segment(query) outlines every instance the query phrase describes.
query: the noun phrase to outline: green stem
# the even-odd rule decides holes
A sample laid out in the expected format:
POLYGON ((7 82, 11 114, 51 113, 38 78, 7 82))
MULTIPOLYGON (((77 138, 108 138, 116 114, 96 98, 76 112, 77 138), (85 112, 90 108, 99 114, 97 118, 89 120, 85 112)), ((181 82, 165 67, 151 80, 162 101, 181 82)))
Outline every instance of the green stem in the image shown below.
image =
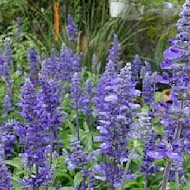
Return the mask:
MULTIPOLYGON (((164 172, 162 185, 160 190, 166 190, 169 177, 169 175, 171 167, 171 160, 169 160, 165 168, 165 171, 164 172)), ((180 120, 178 123, 178 125, 175 131, 174 137, 174 141, 177 141, 180 137, 180 136, 182 129, 182 124, 180 120)), ((184 102, 182 99, 181 102, 180 108, 183 109, 184 103, 184 102)))
POLYGON ((175 187, 176 190, 180 190, 179 179, 179 174, 177 170, 175 172, 175 185, 176 189, 175 187))
POLYGON ((79 124, 78 113, 78 109, 76 109, 76 120, 77 134, 77 139, 80 140, 79 133, 79 124))
MULTIPOLYGON (((92 123, 89 117, 87 118, 87 122, 89 129, 90 132, 93 132, 92 127, 92 123)), ((93 134, 92 136, 91 134, 92 142, 94 142, 93 134)))
POLYGON ((53 157, 53 151, 54 147, 53 138, 54 140, 53 135, 53 130, 51 130, 51 137, 50 142, 51 140, 50 145, 50 150, 51 148, 50 153, 50 163, 49 164, 50 168, 51 168, 53 157))
POLYGON ((148 177, 149 176, 145 175, 144 188, 144 190, 147 190, 148 184, 148 177))
POLYGON ((131 163, 133 154, 134 154, 135 148, 133 147, 130 153, 127 164, 126 165, 123 176, 121 183, 121 187, 120 190, 124 190, 125 188, 124 189, 126 178, 126 176, 129 169, 130 163, 131 163))

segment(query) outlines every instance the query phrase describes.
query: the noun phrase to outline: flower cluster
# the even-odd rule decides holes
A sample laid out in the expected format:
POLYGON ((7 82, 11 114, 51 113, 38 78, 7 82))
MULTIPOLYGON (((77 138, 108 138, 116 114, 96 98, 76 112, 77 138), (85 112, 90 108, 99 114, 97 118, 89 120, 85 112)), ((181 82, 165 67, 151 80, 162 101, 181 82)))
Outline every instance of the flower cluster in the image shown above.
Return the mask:
POLYGON ((10 190, 14 189, 11 187, 13 187, 11 181, 11 177, 10 173, 9 173, 7 168, 3 162, 2 158, 0 156, 0 190, 10 190))
POLYGON ((44 60, 42 66, 42 72, 45 77, 46 75, 46 78, 51 78, 59 80, 66 82, 70 82, 75 72, 80 72, 81 70, 81 65, 80 65, 83 58, 83 56, 81 52, 80 54, 74 53, 75 52, 64 44, 62 46, 60 55, 56 55, 56 53, 54 49, 52 50, 51 57, 44 60))
POLYGON ((39 82, 38 79, 38 75, 40 67, 39 62, 39 56, 36 50, 32 49, 30 49, 28 53, 28 60, 30 64, 29 63, 30 69, 30 79, 34 86, 37 86, 39 82))
MULTIPOLYGON (((127 141, 126 137, 129 136, 129 132, 133 121, 133 112, 138 106, 134 103, 135 97, 140 95, 139 91, 135 89, 135 83, 132 83, 131 74, 131 65, 127 64, 120 72, 119 74, 116 73, 116 69, 113 62, 114 58, 109 56, 109 60, 105 72, 102 77, 99 81, 98 86, 96 90, 95 101, 97 107, 98 113, 98 124, 97 128, 100 134, 95 140, 101 142, 100 148, 97 153, 105 155, 108 160, 108 163, 103 163, 98 167, 99 169, 98 173, 103 176, 98 178, 106 181, 112 188, 120 185, 121 180, 123 177, 124 172, 121 166, 121 163, 126 162, 128 156, 127 145, 127 141)), ((118 59, 116 56, 115 58, 117 61, 118 59)), ((117 48, 112 48, 113 49, 115 50, 117 48)))
POLYGON ((49 115, 44 108, 45 105, 39 99, 33 84, 29 79, 25 83, 22 89, 21 100, 19 104, 22 110, 20 114, 23 116, 25 122, 24 125, 18 125, 14 127, 18 135, 22 141, 25 148, 25 152, 19 155, 25 158, 27 166, 31 168, 35 166, 35 177, 31 174, 28 179, 24 179, 23 183, 24 187, 29 188, 39 187, 40 185, 44 185, 49 182, 50 178, 45 177, 51 171, 47 166, 46 156, 49 151, 48 145, 49 143, 48 133, 49 121, 49 115), (43 171, 49 170, 47 173, 43 171), (36 182, 37 179, 37 184, 36 182))
POLYGON ((70 14, 68 14, 67 21, 68 21, 67 30, 69 38, 69 40, 71 43, 75 43, 77 40, 78 32, 76 24, 74 23, 72 18, 70 14))

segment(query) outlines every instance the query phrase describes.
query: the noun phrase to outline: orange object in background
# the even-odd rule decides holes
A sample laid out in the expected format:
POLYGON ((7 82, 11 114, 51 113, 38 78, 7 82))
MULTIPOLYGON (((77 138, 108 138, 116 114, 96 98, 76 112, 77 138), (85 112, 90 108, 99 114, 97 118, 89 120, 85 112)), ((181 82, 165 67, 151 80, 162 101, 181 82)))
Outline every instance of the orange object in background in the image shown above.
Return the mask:
POLYGON ((166 102, 170 100, 170 95, 171 89, 167 89, 163 91, 162 94, 161 98, 163 102, 166 102))
POLYGON ((55 2, 54 5, 54 23, 55 33, 54 40, 57 41, 59 40, 59 34, 60 22, 59 18, 60 20, 59 11, 59 3, 55 2))

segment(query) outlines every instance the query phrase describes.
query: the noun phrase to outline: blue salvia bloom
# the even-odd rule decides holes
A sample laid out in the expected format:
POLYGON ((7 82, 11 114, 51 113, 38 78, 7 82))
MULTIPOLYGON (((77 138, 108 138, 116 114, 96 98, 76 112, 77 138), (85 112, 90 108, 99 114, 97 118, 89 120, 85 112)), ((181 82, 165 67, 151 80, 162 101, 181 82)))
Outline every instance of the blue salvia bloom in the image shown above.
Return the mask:
POLYGON ((5 41, 5 51, 6 51, 5 55, 5 59, 8 67, 8 70, 12 71, 13 69, 13 56, 11 48, 9 41, 5 41))
POLYGON ((67 19, 68 25, 67 26, 67 30, 69 38, 69 40, 72 44, 73 43, 77 42, 78 31, 77 26, 74 22, 73 19, 70 14, 68 14, 67 19))
POLYGON ((22 186, 27 189, 34 189, 39 188, 43 183, 44 188, 46 188, 51 185, 50 184, 52 177, 52 173, 50 169, 48 168, 42 168, 37 174, 33 175, 28 179, 24 179, 22 182, 22 186))
POLYGON ((75 73, 72 79, 72 81, 70 89, 70 93, 72 98, 73 98, 72 107, 75 109, 79 109, 80 107, 80 103, 82 95, 82 91, 80 83, 81 83, 81 77, 80 73, 75 73))
POLYGON ((13 133, 13 126, 15 126, 15 124, 16 124, 14 120, 10 120, 8 121, 4 124, 2 126, 2 141, 4 148, 4 155, 6 159, 9 158, 10 158, 12 152, 14 151, 15 137, 13 133))
POLYGON ((28 53, 28 58, 30 70, 30 78, 31 82, 35 85, 33 86, 38 86, 39 82, 38 79, 38 75, 40 67, 39 62, 39 56, 36 50, 34 49, 30 49, 28 53))
POLYGON ((48 79, 57 79, 58 81, 58 75, 57 66, 59 59, 59 57, 58 57, 55 49, 53 49, 51 50, 51 54, 50 58, 44 59, 42 62, 42 75, 46 77, 48 79))
MULTIPOLYGON (((95 166, 95 172, 98 173, 96 174, 101 173, 101 177, 100 175, 96 175, 95 178, 99 180, 104 181, 112 188, 110 189, 114 189, 120 186, 121 181, 124 173, 122 167, 117 163, 113 164, 110 160, 108 164, 106 164, 103 162, 99 165, 95 166)), ((135 174, 133 174, 129 171, 126 176, 126 181, 136 178, 138 176, 135 174)))
POLYGON ((4 71, 4 66, 5 58, 3 54, 1 48, 0 50, 0 77, 3 75, 4 71))
POLYGON ((91 107, 92 101, 92 99, 93 85, 91 81, 92 80, 87 80, 85 83, 85 89, 84 91, 81 99, 83 99, 80 101, 80 105, 82 112, 85 113, 83 114, 88 116, 92 115, 92 111, 93 111, 91 107))
POLYGON ((37 95, 34 87, 30 80, 27 80, 22 88, 21 99, 21 103, 20 101, 19 105, 22 109, 21 113, 20 113, 23 117, 24 118, 26 123, 33 123, 35 121, 36 113, 35 109, 34 109, 37 105, 37 95))
POLYGON ((132 110, 135 110, 138 106, 134 104, 135 96, 139 95, 139 91, 135 90, 135 84, 131 80, 131 65, 128 65, 122 69, 120 73, 115 80, 114 86, 108 84, 105 88, 106 93, 104 101, 102 110, 98 113, 99 119, 97 128, 100 134, 95 140, 101 142, 100 148, 97 152, 105 155, 110 160, 112 160, 109 165, 105 164, 104 169, 98 172, 101 173, 105 176, 105 173, 110 175, 104 178, 111 186, 118 186, 121 180, 123 172, 120 164, 127 161, 128 153, 126 149, 127 143, 126 136, 127 138, 132 122, 133 116, 132 110))
POLYGON ((146 72, 149 72, 147 73, 152 74, 152 69, 151 64, 147 61, 145 61, 144 64, 145 64, 146 72))
POLYGON ((153 73, 152 75, 147 72, 144 77, 143 80, 142 91, 142 95, 144 103, 148 105, 152 105, 152 104, 154 101, 155 84, 155 76, 153 73))
POLYGON ((131 67, 132 73, 132 80, 133 82, 137 82, 138 84, 139 79, 139 75, 141 68, 141 63, 142 65, 140 58, 138 54, 136 55, 135 56, 131 67))
POLYGON ((92 190, 96 189, 95 188, 95 172, 91 169, 89 173, 89 178, 88 185, 87 189, 92 190))
POLYGON ((4 64, 3 70, 3 74, 5 83, 6 86, 10 87, 12 83, 11 76, 10 75, 11 73, 7 63, 6 61, 4 64))
POLYGON ((8 89, 8 91, 4 98, 3 107, 4 113, 4 117, 7 117, 9 112, 14 109, 12 107, 12 102, 13 98, 12 97, 12 93, 11 89, 8 89))
MULTIPOLYGON (((189 52, 190 48, 189 44, 190 40, 189 31, 190 25, 189 21, 190 15, 189 16, 190 6, 190 1, 186 0, 185 4, 183 5, 183 9, 179 15, 180 19, 178 20, 177 27, 178 33, 175 39, 170 41, 171 46, 163 53, 164 60, 161 64, 162 69, 171 69, 172 73, 172 76, 170 80, 171 90, 171 101, 173 102, 169 109, 167 110, 161 123, 165 126, 165 132, 163 137, 163 141, 167 148, 162 153, 169 158, 172 163, 176 162, 180 162, 179 167, 181 167, 183 160, 183 155, 184 151, 183 142, 181 145, 180 141, 185 141, 184 135, 190 131, 185 127, 189 125, 189 115, 190 111, 189 106, 190 95, 189 97, 190 81, 190 77, 189 72, 190 74, 189 59, 190 54, 189 52), (177 143, 179 148, 177 150, 173 147, 177 143)), ((162 189, 165 189, 168 181, 169 172, 172 164, 168 162, 166 167, 168 172, 165 172, 165 175, 163 177, 162 189)), ((175 168, 176 172, 179 168, 175 168)))
MULTIPOLYGON (((22 109, 21 114, 23 117, 26 123, 25 122, 26 127, 24 131, 23 132, 25 135, 25 139, 26 147, 25 154, 22 156, 26 156, 27 161, 29 166, 30 165, 36 164, 42 167, 45 163, 45 155, 41 153, 46 151, 46 147, 48 139, 46 138, 48 126, 48 116, 44 110, 44 106, 38 99, 37 94, 32 83, 31 83, 29 79, 24 85, 22 91, 21 97, 21 101, 19 105, 22 109)), ((20 135, 19 132, 18 135, 20 135)))
POLYGON ((109 51, 108 58, 108 63, 109 61, 113 62, 114 66, 117 67, 119 62, 121 50, 121 47, 119 42, 118 37, 115 33, 114 35, 113 42, 112 41, 112 46, 109 51))
POLYGON ((22 109, 21 114, 23 117, 25 122, 24 125, 18 125, 14 127, 23 144, 25 148, 25 152, 19 155, 25 158, 27 166, 31 168, 35 166, 36 170, 34 175, 30 175, 28 178, 24 179, 22 185, 27 188, 34 188, 38 187, 42 185, 46 185, 51 180, 49 176, 51 172, 47 165, 46 156, 49 151, 48 145, 49 143, 48 128, 49 130, 49 120, 50 118, 48 114, 45 109, 45 105, 40 100, 35 90, 34 86, 30 80, 27 80, 24 85, 22 89, 21 98, 19 105, 22 109))
POLYGON ((151 175, 157 171, 159 170, 159 168, 155 166, 154 165, 154 161, 155 159, 150 157, 147 153, 151 151, 154 151, 155 150, 155 146, 156 136, 155 132, 150 130, 151 132, 145 144, 144 151, 143 149, 144 154, 143 159, 143 165, 141 167, 141 172, 145 174, 146 176, 151 175))
POLYGON ((80 145, 80 141, 78 139, 74 138, 71 142, 70 146, 71 148, 71 153, 68 153, 67 155, 66 162, 68 165, 68 169, 72 169, 72 170, 76 168, 81 167, 81 168, 85 166, 86 165, 88 161, 86 153, 84 152, 82 146, 80 145))
POLYGON ((64 44, 62 46, 61 53, 59 57, 59 62, 57 64, 57 69, 59 78, 63 81, 65 81, 69 82, 73 76, 75 72, 80 72, 81 70, 81 65, 80 65, 83 58, 82 54, 74 54, 73 50, 69 48, 64 44))
POLYGON ((44 103, 46 112, 49 114, 49 119, 48 123, 49 127, 49 132, 51 148, 51 155, 53 150, 54 144, 58 139, 58 131, 61 126, 61 122, 63 118, 64 120, 65 114, 59 110, 60 105, 61 107, 62 97, 62 93, 63 91, 61 85, 55 80, 51 79, 47 80, 44 76, 41 76, 40 79, 40 83, 41 89, 39 93, 40 100, 44 103))
POLYGON ((139 112, 141 113, 137 113, 136 116, 138 119, 138 121, 133 123, 131 127, 130 133, 130 137, 134 139, 145 140, 147 140, 148 137, 152 131, 152 127, 150 114, 147 112, 139 112))
POLYGON ((2 159, 0 156, 0 190, 12 190, 13 188, 11 181, 11 177, 10 173, 9 173, 7 168, 5 164, 4 164, 2 159))
POLYGON ((105 97, 107 93, 106 87, 109 86, 113 86, 115 82, 116 72, 114 65, 113 66, 112 61, 109 61, 106 66, 105 71, 99 80, 97 86, 94 91, 95 93, 94 99, 95 105, 97 112, 102 111, 104 109, 105 97))
POLYGON ((95 105, 97 111, 102 111, 103 108, 104 110, 104 105, 106 93, 107 93, 105 88, 108 86, 113 86, 114 84, 117 72, 116 70, 118 65, 120 54, 120 46, 117 35, 114 35, 114 40, 113 38, 112 46, 109 51, 108 58, 106 66, 105 71, 102 76, 98 82, 97 86, 94 91, 95 93, 94 99, 95 105))

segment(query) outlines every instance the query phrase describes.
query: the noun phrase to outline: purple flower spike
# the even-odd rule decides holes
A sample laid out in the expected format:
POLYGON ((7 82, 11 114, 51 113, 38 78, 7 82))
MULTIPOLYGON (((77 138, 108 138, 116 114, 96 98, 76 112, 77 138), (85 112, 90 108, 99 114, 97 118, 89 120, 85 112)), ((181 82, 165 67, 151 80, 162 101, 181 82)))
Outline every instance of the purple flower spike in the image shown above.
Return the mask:
POLYGON ((150 105, 153 103, 154 99, 154 94, 155 90, 154 86, 155 82, 154 75, 151 75, 147 72, 144 77, 143 82, 143 88, 142 86, 143 90, 142 94, 144 102, 144 103, 150 105))
POLYGON ((68 22, 67 29, 68 34, 69 38, 69 40, 72 44, 73 43, 77 42, 77 38, 78 34, 77 26, 74 22, 70 14, 68 14, 67 21, 68 22))
POLYGON ((30 64, 30 78, 31 82, 35 85, 33 86, 37 86, 39 85, 38 76, 39 71, 40 67, 39 62, 39 57, 37 51, 33 49, 30 49, 28 53, 28 60, 30 64))
POLYGON ((84 152, 82 146, 80 145, 80 141, 79 141, 76 139, 74 139, 71 143, 71 153, 67 155, 66 163, 68 164, 68 168, 73 170, 74 169, 78 167, 82 167, 87 164, 87 156, 84 152))
POLYGON ((135 57, 133 61, 132 68, 131 66, 132 74, 132 81, 137 82, 139 81, 139 74, 141 69, 141 65, 142 63, 138 54, 136 55, 135 56, 135 57))
POLYGON ((115 33, 114 38, 112 44, 112 46, 109 51, 108 58, 108 62, 111 61, 115 68, 116 67, 118 66, 118 64, 120 57, 121 49, 120 44, 118 40, 118 37, 115 33))
POLYGON ((11 182, 11 177, 10 173, 9 173, 7 168, 3 162, 2 158, 0 156, 0 190, 12 190, 13 188, 11 182))

